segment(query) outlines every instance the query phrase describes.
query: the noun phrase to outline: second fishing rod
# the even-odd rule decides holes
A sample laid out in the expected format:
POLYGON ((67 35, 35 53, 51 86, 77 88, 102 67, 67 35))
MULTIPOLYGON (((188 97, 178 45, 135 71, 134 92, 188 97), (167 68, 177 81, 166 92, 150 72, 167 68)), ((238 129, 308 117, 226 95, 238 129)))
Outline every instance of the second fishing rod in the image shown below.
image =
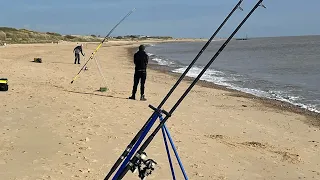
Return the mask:
MULTIPOLYGON (((145 156, 145 150, 159 131, 164 125, 169 118, 170 118, 172 113, 173 113, 183 100, 188 94, 201 77, 214 61, 220 54, 231 40, 238 31, 247 20, 258 7, 261 6, 266 7, 261 4, 263 0, 259 0, 257 3, 243 20, 229 37, 219 49, 216 53, 199 74, 188 88, 179 99, 166 116, 156 128, 148 138, 142 145, 140 148, 128 164, 123 164, 123 165, 119 170, 113 179, 114 180, 119 180, 123 178, 129 170, 132 170, 140 166, 141 162, 145 162, 146 157, 145 156)), ((154 169, 155 163, 151 164, 148 164, 148 173, 147 175, 151 174, 152 170, 154 169)), ((152 162, 154 162, 153 159, 152 162)))
MULTIPOLYGON (((188 72, 196 62, 205 50, 216 36, 221 29, 233 14, 237 9, 243 10, 240 6, 243 1, 244 0, 239 0, 238 2, 224 20, 213 34, 199 52, 194 59, 180 77, 170 90, 165 97, 161 102, 157 108, 158 109, 160 109, 165 103, 180 83, 188 72)), ((142 133, 155 115, 154 113, 147 121, 136 135, 132 140, 125 150, 117 160, 104 179, 104 180, 108 180, 111 176, 114 171, 116 170, 123 160, 130 152, 135 143, 137 142, 142 133)))
POLYGON ((79 71, 76 76, 72 79, 71 84, 73 84, 73 83, 77 78, 82 71, 86 66, 88 62, 92 59, 93 59, 94 56, 99 49, 111 34, 121 23, 135 11, 135 8, 133 9, 115 25, 110 31, 104 38, 100 43, 96 49, 94 51, 86 62, 79 71))

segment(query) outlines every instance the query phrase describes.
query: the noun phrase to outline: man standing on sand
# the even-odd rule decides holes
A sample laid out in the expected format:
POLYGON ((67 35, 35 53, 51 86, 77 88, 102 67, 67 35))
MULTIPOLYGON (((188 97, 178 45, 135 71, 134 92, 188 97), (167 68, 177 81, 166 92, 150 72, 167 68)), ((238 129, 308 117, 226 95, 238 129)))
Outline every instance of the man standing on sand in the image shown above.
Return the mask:
POLYGON ((84 56, 85 56, 82 50, 83 44, 79 45, 81 46, 76 46, 73 51, 75 54, 75 59, 74 63, 75 65, 77 61, 79 65, 80 63, 80 51, 83 57, 84 56))
POLYGON ((145 51, 145 47, 144 45, 140 45, 139 47, 139 51, 134 54, 135 73, 134 74, 134 83, 132 92, 132 96, 129 97, 129 99, 131 99, 135 100, 135 96, 137 89, 138 84, 140 79, 140 91, 141 95, 140 100, 142 101, 146 101, 145 94, 144 96, 144 91, 145 87, 144 87, 146 79, 146 75, 147 75, 146 71, 149 58, 145 51))

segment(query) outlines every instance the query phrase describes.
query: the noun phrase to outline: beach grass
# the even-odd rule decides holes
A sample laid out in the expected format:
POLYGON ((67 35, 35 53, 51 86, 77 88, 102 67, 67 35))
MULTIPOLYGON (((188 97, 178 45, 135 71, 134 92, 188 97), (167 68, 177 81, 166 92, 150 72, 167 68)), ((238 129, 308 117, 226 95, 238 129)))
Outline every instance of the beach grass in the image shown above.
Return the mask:
POLYGON ((19 29, 8 27, 0 27, 0 43, 5 44, 3 43, 10 44, 21 44, 42 43, 58 43, 59 41, 80 42, 97 42, 101 41, 101 38, 91 35, 87 36, 67 35, 62 35, 58 33, 52 32, 39 32, 31 30, 25 29, 19 29))

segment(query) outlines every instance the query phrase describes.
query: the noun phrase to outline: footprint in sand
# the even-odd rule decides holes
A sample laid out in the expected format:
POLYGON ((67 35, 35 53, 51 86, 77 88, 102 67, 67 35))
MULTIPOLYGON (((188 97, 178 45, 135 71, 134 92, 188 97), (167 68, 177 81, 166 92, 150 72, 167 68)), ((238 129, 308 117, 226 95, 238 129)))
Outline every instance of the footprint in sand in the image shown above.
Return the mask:
POLYGON ((275 154, 280 155, 282 161, 285 161, 294 164, 301 162, 300 156, 297 154, 290 153, 286 151, 282 151, 274 150, 275 148, 269 145, 263 144, 259 142, 256 142, 253 141, 249 142, 245 142, 240 144, 254 148, 265 149, 270 152, 275 154))
POLYGON ((302 161, 301 160, 301 159, 299 155, 297 154, 292 154, 288 152, 278 151, 272 151, 275 153, 280 155, 281 157, 282 155, 282 161, 286 161, 292 163, 292 164, 296 164, 302 161))
POLYGON ((248 142, 240 143, 243 145, 252 147, 265 149, 267 146, 259 142, 257 142, 251 141, 253 142, 248 142))
POLYGON ((301 162, 301 158, 300 155, 292 153, 286 151, 278 150, 274 147, 270 145, 258 142, 253 141, 249 141, 240 143, 236 142, 232 142, 231 140, 232 139, 222 135, 205 135, 205 137, 212 139, 214 139, 219 141, 222 143, 226 144, 226 145, 238 148, 244 147, 248 147, 254 150, 260 150, 267 151, 274 154, 281 158, 281 161, 290 162, 288 163, 296 164, 301 162))
POLYGON ((225 137, 222 135, 204 135, 207 137, 213 139, 222 139, 225 137))

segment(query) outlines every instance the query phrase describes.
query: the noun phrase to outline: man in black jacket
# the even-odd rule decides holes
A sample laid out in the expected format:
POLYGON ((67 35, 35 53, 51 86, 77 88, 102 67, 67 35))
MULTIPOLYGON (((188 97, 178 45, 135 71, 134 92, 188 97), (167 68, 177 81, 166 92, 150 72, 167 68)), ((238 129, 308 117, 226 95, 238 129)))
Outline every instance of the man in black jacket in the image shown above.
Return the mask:
POLYGON ((75 65, 77 61, 79 65, 80 63, 80 51, 83 57, 84 55, 84 54, 82 50, 83 45, 81 44, 80 46, 76 46, 73 51, 75 54, 75 59, 74 63, 75 65))
POLYGON ((131 99, 135 100, 135 96, 137 89, 138 83, 139 85, 139 79, 141 83, 140 86, 140 91, 141 95, 140 100, 145 101, 146 99, 144 93, 144 91, 145 87, 144 87, 146 79, 146 75, 147 75, 146 71, 149 58, 145 51, 145 47, 142 45, 139 46, 139 51, 134 54, 135 73, 134 74, 134 83, 132 92, 132 96, 128 98, 131 99))

